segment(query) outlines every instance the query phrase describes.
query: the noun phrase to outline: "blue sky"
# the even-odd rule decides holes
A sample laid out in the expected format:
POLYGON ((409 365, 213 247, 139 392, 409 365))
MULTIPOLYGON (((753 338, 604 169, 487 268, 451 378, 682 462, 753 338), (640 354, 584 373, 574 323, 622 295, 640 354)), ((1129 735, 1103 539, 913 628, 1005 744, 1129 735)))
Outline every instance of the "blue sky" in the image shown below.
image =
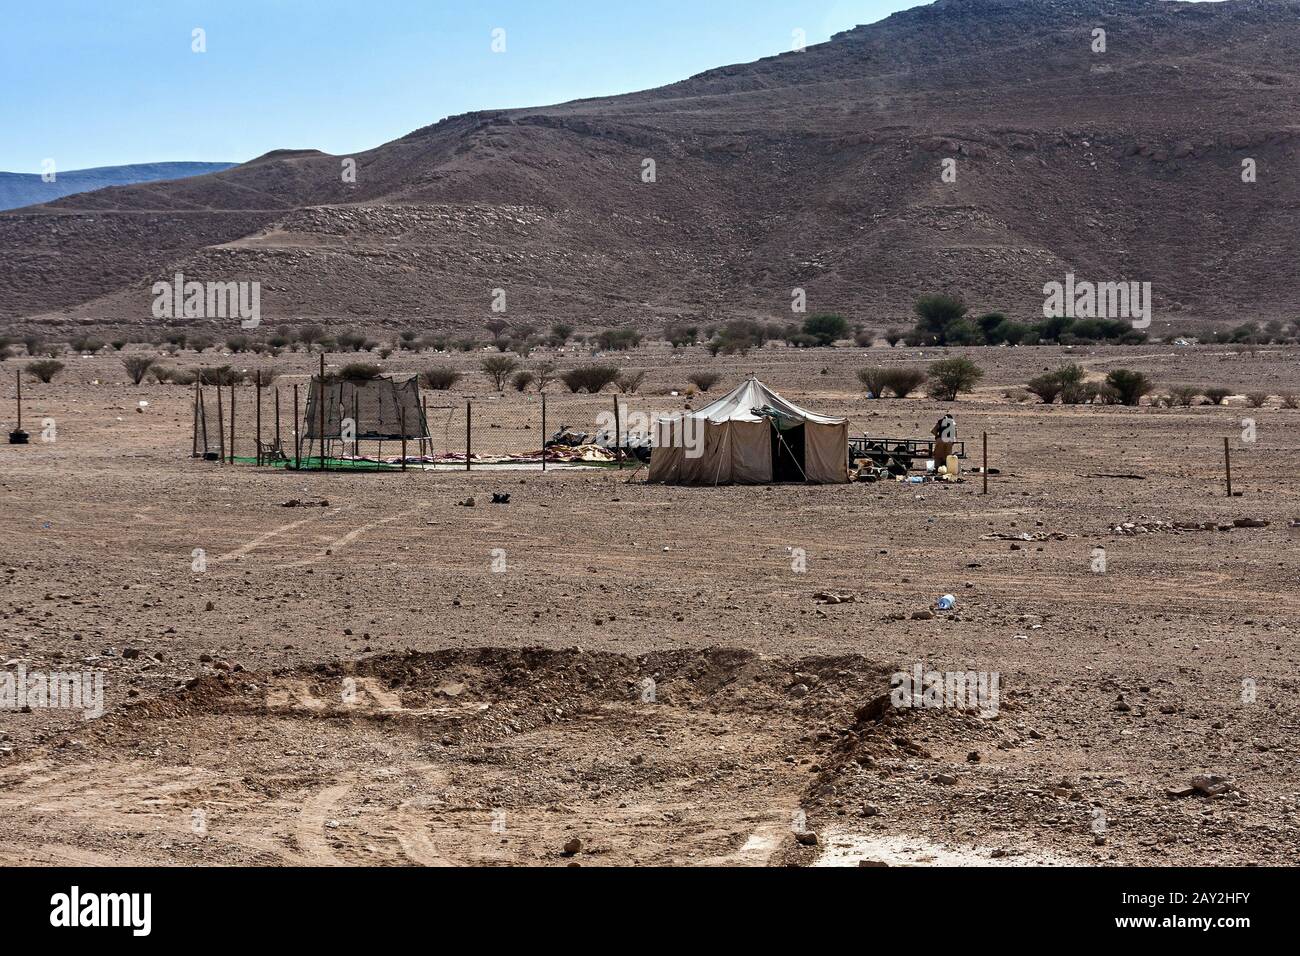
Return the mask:
POLYGON ((748 61, 789 50, 796 27, 805 30, 809 44, 826 41, 831 34, 917 4, 915 0, 398 0, 6 0, 0 48, 0 171, 35 173, 49 157, 59 170, 156 161, 245 161, 274 148, 314 148, 346 154, 378 145, 447 116, 472 110, 538 105, 660 86, 716 66, 748 61), (191 52, 193 29, 206 31, 207 53, 191 52), (505 29, 506 53, 492 53, 492 30, 505 29))

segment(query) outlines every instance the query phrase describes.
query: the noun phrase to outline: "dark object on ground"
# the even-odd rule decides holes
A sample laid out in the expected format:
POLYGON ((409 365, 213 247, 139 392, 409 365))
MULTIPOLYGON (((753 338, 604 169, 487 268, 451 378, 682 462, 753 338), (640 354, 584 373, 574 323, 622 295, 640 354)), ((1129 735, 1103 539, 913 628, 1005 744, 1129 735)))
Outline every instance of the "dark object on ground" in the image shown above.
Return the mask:
POLYGON ((510 494, 506 493, 493 493, 492 498, 492 504, 508 505, 510 502, 510 494))
POLYGON ((9 444, 29 444, 29 434, 21 429, 9 432, 9 444))

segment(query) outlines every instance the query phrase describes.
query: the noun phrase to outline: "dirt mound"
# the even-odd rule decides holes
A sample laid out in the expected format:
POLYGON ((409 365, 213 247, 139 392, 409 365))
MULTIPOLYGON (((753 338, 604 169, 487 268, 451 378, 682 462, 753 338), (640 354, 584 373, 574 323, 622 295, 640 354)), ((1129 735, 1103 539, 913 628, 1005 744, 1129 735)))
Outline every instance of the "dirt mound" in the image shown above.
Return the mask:
POLYGON ((580 857, 606 863, 763 863, 792 838, 804 789, 822 751, 858 703, 887 684, 886 670, 854 656, 785 661, 738 650, 671 651, 638 656, 566 650, 494 648, 381 657, 273 672, 219 671, 96 723, 87 732, 17 756, 0 770, 0 809, 22 837, 0 854, 11 861, 91 860, 101 854, 124 860, 284 863, 538 863, 570 861, 566 845, 580 841, 580 857), (75 830, 75 846, 51 835, 75 830), (83 797, 92 780, 97 799, 83 797))

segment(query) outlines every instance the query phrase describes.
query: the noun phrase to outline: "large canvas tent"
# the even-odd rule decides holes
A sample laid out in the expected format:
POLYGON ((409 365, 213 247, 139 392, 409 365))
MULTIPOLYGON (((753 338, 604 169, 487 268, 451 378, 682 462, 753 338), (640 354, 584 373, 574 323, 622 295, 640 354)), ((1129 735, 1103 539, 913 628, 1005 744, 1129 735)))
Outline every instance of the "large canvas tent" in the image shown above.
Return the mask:
POLYGON ((691 485, 754 484, 777 482, 844 483, 848 481, 848 419, 820 415, 793 404, 752 376, 727 395, 698 410, 656 420, 648 481, 691 485))

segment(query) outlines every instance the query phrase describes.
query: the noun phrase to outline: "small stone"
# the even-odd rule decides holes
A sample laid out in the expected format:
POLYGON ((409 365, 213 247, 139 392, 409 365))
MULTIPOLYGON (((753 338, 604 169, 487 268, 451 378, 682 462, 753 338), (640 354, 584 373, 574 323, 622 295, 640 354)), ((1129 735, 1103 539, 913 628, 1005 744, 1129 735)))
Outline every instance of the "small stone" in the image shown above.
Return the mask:
POLYGON ((581 852, 583 848, 583 844, 580 838, 573 837, 564 844, 563 851, 563 855, 570 857, 574 856, 581 852))

